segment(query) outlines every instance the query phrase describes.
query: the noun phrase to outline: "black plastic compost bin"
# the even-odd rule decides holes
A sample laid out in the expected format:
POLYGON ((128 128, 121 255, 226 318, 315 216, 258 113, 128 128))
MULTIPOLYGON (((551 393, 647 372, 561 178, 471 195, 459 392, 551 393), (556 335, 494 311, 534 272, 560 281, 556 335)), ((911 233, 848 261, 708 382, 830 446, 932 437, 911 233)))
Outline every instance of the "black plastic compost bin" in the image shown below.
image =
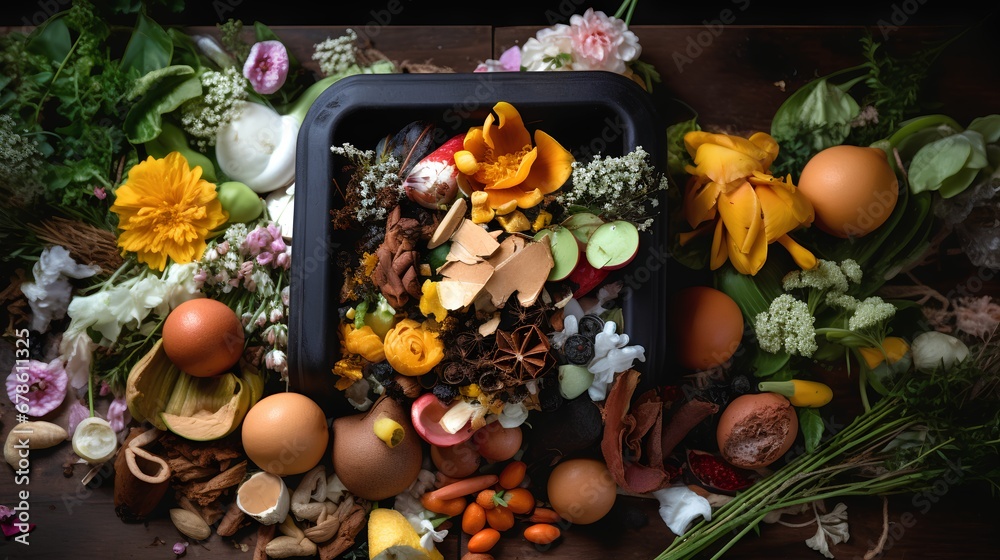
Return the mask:
MULTIPOLYGON (((330 415, 353 412, 335 385, 332 367, 339 358, 338 323, 339 294, 343 279, 335 260, 338 250, 352 250, 353 233, 333 228, 330 210, 343 203, 333 183, 348 183, 330 147, 348 142, 361 149, 373 149, 379 140, 416 120, 433 122, 442 130, 440 141, 481 124, 496 102, 505 101, 516 107, 529 131, 542 128, 584 163, 594 155, 621 156, 640 145, 650 154, 657 169, 666 170, 665 128, 648 92, 629 79, 610 72, 566 72, 355 75, 341 79, 325 91, 310 108, 298 137, 290 294, 288 363, 291 389, 314 398, 330 415)), ((621 302, 630 343, 644 346, 646 360, 635 367, 645 373, 643 386, 652 383, 665 365, 668 256, 665 197, 661 197, 660 216, 651 230, 643 233, 639 253, 630 265, 609 275, 608 282, 618 277, 626 282, 621 302)))

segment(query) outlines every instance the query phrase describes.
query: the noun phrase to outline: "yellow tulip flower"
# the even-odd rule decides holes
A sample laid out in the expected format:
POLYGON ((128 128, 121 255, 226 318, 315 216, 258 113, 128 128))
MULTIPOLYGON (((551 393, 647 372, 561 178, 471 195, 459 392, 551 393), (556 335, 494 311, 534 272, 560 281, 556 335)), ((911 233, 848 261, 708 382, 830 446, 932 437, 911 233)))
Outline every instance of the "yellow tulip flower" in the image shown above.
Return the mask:
POLYGON ((544 195, 559 189, 571 176, 574 157, 553 138, 541 130, 535 130, 534 143, 517 110, 508 102, 498 102, 486 118, 483 126, 470 128, 464 140, 464 149, 455 153, 454 158, 459 171, 458 184, 466 194, 479 191, 487 193, 489 207, 495 209, 515 201, 519 208, 530 208, 540 203, 544 195))
POLYGON ((693 131, 684 135, 685 146, 695 163, 685 168, 691 176, 686 186, 683 210, 686 219, 693 230, 680 235, 681 245, 700 235, 714 230, 710 261, 711 270, 719 269, 728 259, 741 274, 755 275, 766 262, 768 245, 776 241, 786 248, 800 268, 811 269, 818 263, 812 253, 791 239, 789 232, 812 224, 815 215, 809 201, 800 195, 790 176, 783 179, 772 176, 768 170, 778 153, 778 144, 769 134, 758 132, 747 138, 732 135, 693 131))

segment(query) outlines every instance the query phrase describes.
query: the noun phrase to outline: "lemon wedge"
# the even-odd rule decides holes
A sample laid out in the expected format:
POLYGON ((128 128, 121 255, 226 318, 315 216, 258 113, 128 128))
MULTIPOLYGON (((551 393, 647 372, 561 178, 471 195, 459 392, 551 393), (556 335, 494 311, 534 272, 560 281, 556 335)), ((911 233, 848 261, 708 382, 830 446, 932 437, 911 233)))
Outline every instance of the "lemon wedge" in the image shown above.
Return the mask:
POLYGON ((368 536, 370 560, 443 560, 442 554, 433 546, 429 551, 420 544, 420 537, 408 520, 398 511, 385 508, 378 508, 371 511, 368 524, 368 536))
POLYGON ((75 453, 83 459, 92 464, 102 463, 110 459, 115 453, 117 446, 116 434, 107 421, 101 418, 92 416, 85 419, 78 424, 72 439, 72 446, 75 453))

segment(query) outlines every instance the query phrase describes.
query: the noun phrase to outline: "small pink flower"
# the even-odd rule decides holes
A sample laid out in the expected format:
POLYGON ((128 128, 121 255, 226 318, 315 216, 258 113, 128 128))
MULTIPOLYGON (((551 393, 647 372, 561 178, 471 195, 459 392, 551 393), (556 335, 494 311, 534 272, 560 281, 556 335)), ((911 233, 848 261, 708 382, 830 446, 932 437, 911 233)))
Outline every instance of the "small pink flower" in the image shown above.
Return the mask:
POLYGON ((497 60, 491 59, 481 63, 477 66, 474 72, 516 72, 521 70, 521 49, 516 45, 504 51, 497 60))
POLYGON ((627 63, 635 61, 642 51, 637 38, 628 28, 623 20, 608 16, 602 12, 590 8, 582 15, 576 14, 571 17, 569 30, 574 56, 574 70, 606 70, 621 74, 625 72, 627 63))
POLYGON ((178 557, 182 556, 186 553, 186 549, 188 546, 188 542, 176 542, 172 548, 172 552, 178 557))
POLYGON ((7 394, 12 403, 19 405, 27 404, 27 414, 36 417, 43 416, 59 407, 65 398, 68 382, 68 378, 60 358, 56 358, 47 364, 36 360, 17 360, 6 381, 7 394))
POLYGON ((131 420, 131 415, 127 407, 126 399, 123 397, 118 397, 113 400, 109 406, 107 415, 107 419, 112 429, 117 433, 123 430, 131 420))
POLYGON ((280 41, 270 40, 255 43, 252 47, 243 68, 243 74, 250 82, 255 92, 262 94, 272 94, 279 90, 285 82, 289 68, 289 58, 285 47, 280 41))
MULTIPOLYGON (((0 505, 0 529, 2 529, 4 536, 8 538, 23 532, 24 524, 18 523, 15 515, 16 511, 5 505, 0 505)), ((37 526, 32 523, 27 526, 27 532, 31 531, 37 526)))
POLYGON ((68 413, 68 433, 70 437, 72 437, 78 424, 90 416, 90 411, 88 407, 79 402, 75 402, 70 405, 68 413))
POLYGON ((101 187, 96 187, 95 185, 93 193, 99 200, 105 200, 107 195, 105 188, 101 187))

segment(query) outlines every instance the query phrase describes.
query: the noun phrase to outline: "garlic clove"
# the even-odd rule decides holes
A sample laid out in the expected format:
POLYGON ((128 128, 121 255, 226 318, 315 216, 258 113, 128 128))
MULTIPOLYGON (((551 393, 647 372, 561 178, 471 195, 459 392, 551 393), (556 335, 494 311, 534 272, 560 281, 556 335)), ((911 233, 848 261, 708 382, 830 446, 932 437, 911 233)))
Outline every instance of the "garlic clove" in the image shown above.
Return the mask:
POLYGON ((264 525, 272 525, 284 522, 288 515, 291 503, 289 490, 281 477, 264 471, 260 471, 250 476, 246 481, 242 483, 237 491, 236 502, 240 510, 264 525))
POLYGON ((92 416, 81 421, 77 426, 72 439, 72 445, 75 453, 90 464, 99 464, 108 460, 114 455, 117 448, 117 438, 115 433, 108 422, 100 417, 92 416))

